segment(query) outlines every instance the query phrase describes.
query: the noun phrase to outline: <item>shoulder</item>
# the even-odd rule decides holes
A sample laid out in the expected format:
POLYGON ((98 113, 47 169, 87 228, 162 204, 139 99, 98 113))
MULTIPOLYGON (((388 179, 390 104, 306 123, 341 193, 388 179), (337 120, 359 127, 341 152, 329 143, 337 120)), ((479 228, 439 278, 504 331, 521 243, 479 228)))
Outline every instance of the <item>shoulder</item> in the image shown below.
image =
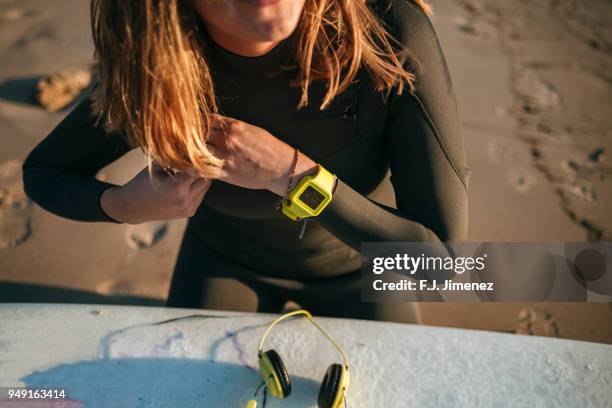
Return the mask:
POLYGON ((446 59, 434 28, 427 14, 413 0, 375 0, 373 9, 385 25, 390 35, 396 39, 399 45, 409 51, 409 56, 403 64, 416 75, 415 92, 405 92, 400 96, 392 94, 389 103, 397 109, 409 109, 418 111, 418 117, 430 128, 431 133, 465 186, 467 186, 465 164, 465 155, 458 108, 446 59))
POLYGON ((431 92, 430 85, 441 86, 448 90, 452 88, 446 60, 436 32, 428 16, 423 9, 412 0, 373 0, 374 10, 385 25, 388 31, 398 44, 409 52, 410 58, 405 60, 405 64, 416 76, 417 93, 425 90, 431 92))
POLYGON ((403 40, 407 40, 411 34, 418 33, 427 33, 427 35, 435 34, 430 20, 425 11, 413 0, 370 0, 369 4, 376 14, 394 31, 398 31, 403 40))

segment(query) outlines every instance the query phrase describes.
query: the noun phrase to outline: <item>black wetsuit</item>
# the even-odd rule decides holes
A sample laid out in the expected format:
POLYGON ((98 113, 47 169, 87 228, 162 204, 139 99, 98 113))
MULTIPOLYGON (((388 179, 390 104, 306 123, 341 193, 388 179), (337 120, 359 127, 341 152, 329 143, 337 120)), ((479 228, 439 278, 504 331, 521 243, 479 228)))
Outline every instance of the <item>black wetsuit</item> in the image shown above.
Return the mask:
MULTIPOLYGON (((324 83, 314 83, 309 90, 309 105, 301 110, 296 109, 301 90, 288 84, 294 73, 276 69, 291 58, 294 36, 289 37, 264 56, 251 58, 236 55, 211 42, 206 53, 212 68, 221 113, 263 128, 307 155, 339 177, 332 201, 320 216, 308 224, 303 239, 299 239, 301 224, 291 220, 273 207, 277 196, 266 190, 248 190, 215 180, 197 212, 189 221, 179 254, 168 301, 169 305, 229 309, 278 311, 289 298, 319 314, 405 321, 415 321, 414 311, 410 305, 361 303, 359 293, 360 243, 375 241, 462 241, 467 233, 467 169, 456 103, 447 66, 431 23, 419 7, 407 0, 392 0, 392 7, 381 16, 421 65, 421 72, 417 72, 416 92, 388 95, 375 91, 365 69, 350 88, 336 97, 328 110, 319 109, 325 90, 324 83), (373 193, 381 185, 389 168, 397 209, 378 204, 373 193)), ((31 152, 24 165, 25 192, 42 207, 60 216, 83 221, 111 221, 100 208, 99 197, 110 184, 94 179, 96 172, 128 151, 129 147, 121 135, 106 135, 103 129, 94 125, 89 99, 85 99, 31 152)))

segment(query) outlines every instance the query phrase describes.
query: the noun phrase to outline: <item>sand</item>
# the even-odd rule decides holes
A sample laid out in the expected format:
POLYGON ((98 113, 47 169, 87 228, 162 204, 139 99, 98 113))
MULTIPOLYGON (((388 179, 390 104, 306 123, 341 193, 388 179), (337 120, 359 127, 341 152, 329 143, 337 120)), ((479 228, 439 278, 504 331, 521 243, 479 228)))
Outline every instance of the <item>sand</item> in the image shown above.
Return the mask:
MULTIPOLYGON (((469 165, 472 170, 469 241, 576 241, 612 239, 612 162, 609 155, 612 144, 612 2, 603 0, 507 1, 497 0, 432 0, 436 14, 432 19, 446 53, 460 107, 469 165)), ((91 63, 92 47, 89 33, 88 0, 0 0, 0 300, 67 301, 137 304, 163 304, 185 221, 149 223, 137 226, 78 223, 49 214, 25 197, 20 182, 20 165, 29 151, 65 116, 71 107, 61 108, 65 101, 40 106, 40 83, 53 83, 58 73, 86 71, 91 63)), ((547 304, 421 304, 425 324, 429 324, 581 339, 612 343, 612 307, 608 304, 547 304)), ((142 156, 134 152, 100 172, 99 178, 119 183, 129 180, 144 166, 142 156)), ((384 202, 392 204, 392 193, 388 185, 381 187, 384 202)), ((67 86, 69 100, 80 90, 67 86)))

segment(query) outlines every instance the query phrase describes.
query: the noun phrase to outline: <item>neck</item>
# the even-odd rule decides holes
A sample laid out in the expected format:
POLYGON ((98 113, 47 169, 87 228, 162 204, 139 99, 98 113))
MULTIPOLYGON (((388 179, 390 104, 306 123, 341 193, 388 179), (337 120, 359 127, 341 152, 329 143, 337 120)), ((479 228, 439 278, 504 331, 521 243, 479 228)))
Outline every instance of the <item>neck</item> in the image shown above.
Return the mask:
POLYGON ((209 26, 207 30, 212 40, 225 49, 235 54, 246 57, 258 57, 267 53, 279 44, 279 41, 257 42, 251 42, 236 38, 227 33, 219 31, 209 26))

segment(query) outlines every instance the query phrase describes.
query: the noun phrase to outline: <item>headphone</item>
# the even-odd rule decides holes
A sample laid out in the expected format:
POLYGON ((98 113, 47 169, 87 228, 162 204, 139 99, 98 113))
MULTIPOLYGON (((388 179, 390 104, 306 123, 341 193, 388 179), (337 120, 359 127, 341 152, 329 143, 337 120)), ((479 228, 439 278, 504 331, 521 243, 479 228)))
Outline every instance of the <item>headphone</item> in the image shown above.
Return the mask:
MULTIPOLYGON (((272 322, 266 330, 259 344, 258 351, 258 360, 259 370, 263 379, 263 384, 270 392, 272 396, 282 399, 290 396, 292 389, 289 374, 279 354, 273 349, 263 352, 263 347, 266 337, 274 326, 281 321, 293 316, 302 315, 312 324, 331 342, 341 355, 344 364, 331 364, 325 374, 318 395, 318 408, 340 408, 342 404, 346 404, 346 393, 349 383, 349 370, 347 357, 344 352, 333 338, 314 321, 310 312, 303 310, 297 310, 281 316, 272 322)), ((246 408, 257 408, 257 402, 253 398, 247 402, 246 408)), ((259 387, 255 394, 259 391, 259 387)))

